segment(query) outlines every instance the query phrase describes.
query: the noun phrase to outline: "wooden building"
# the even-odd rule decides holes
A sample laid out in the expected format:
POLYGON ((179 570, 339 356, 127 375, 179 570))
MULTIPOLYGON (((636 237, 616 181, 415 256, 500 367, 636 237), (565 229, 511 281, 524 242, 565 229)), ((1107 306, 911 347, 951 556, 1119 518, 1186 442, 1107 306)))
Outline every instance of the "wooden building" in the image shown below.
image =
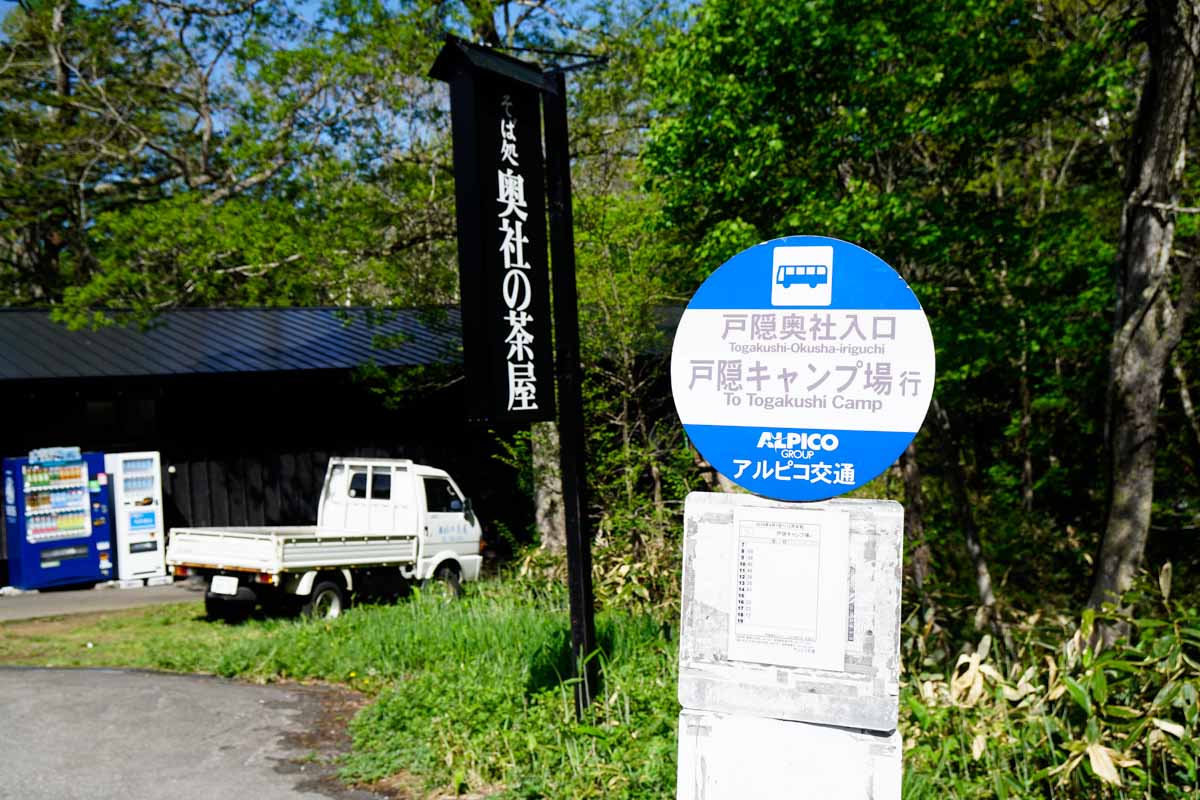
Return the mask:
MULTIPOLYGON (((20 456, 37 447, 70 445, 101 452, 160 450, 162 457, 167 526, 312 524, 327 459, 332 455, 404 457, 449 470, 473 501, 482 519, 515 530, 527 530, 533 512, 517 490, 515 472, 496 459, 493 435, 464 423, 463 381, 455 375, 461 351, 457 310, 432 313, 407 310, 384 313, 358 308, 282 308, 278 309, 192 309, 167 312, 148 331, 124 326, 74 332, 54 323, 46 311, 0 310, 0 456, 20 456), (388 403, 363 372, 369 364, 388 374, 436 371, 445 381, 415 382, 404 403, 388 403)), ((0 567, 0 586, 8 576, 0 567)))

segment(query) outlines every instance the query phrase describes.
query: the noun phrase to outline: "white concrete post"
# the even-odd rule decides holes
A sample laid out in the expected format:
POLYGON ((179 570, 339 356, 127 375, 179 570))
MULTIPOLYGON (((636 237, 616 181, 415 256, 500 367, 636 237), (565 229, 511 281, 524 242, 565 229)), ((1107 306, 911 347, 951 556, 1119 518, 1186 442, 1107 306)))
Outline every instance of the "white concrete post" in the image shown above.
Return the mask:
POLYGON ((902 746, 897 732, 903 511, 897 502, 839 499, 803 505, 740 494, 692 493, 686 499, 679 681, 680 720, 677 800, 729 800, 785 798, 835 798, 839 800, 899 800, 902 746))

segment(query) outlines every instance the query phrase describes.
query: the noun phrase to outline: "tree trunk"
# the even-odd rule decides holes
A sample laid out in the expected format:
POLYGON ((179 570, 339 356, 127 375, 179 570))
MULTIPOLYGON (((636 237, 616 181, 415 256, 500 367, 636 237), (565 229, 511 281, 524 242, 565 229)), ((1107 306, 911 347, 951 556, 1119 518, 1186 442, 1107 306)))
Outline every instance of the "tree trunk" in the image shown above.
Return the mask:
MULTIPOLYGON (((1114 333, 1111 349, 1106 428, 1109 463, 1109 512, 1098 556, 1089 606, 1096 607, 1105 601, 1116 601, 1128 590, 1142 561, 1150 525, 1156 445, 1156 424, 1165 370, 1195 296, 1195 266, 1190 261, 1182 265, 1184 289, 1176 307, 1170 296, 1170 262, 1193 91, 1196 54, 1200 45, 1200 4, 1195 0, 1147 0, 1149 63, 1130 146, 1117 264, 1114 333)), ((1097 641, 1109 644, 1120 631, 1098 630, 1097 641)))
POLYGON ((535 516, 542 547, 552 552, 563 553, 566 548, 566 528, 562 489, 559 438, 556 422, 533 423, 531 433, 531 442, 535 504, 535 516))
POLYGON ((925 587, 930 572, 931 550, 925 538, 924 525, 923 500, 920 469, 917 460, 914 442, 910 442, 900 458, 900 468, 903 480, 905 501, 904 524, 904 536, 907 547, 911 548, 910 554, 911 575, 923 610, 933 608, 925 587))
POLYGON ((622 444, 623 466, 622 473, 625 490, 625 499, 627 506, 632 507, 634 503, 634 481, 635 475, 632 467, 634 462, 629 398, 628 394, 623 394, 621 405, 621 412, 617 421, 619 426, 622 444))
POLYGON ((469 14, 472 33, 477 42, 495 47, 502 44, 499 32, 496 27, 494 15, 495 9, 495 3, 490 0, 466 0, 465 5, 469 14))
POLYGON ((1018 364, 1020 376, 1020 396, 1022 408, 1019 429, 1019 445, 1022 456, 1022 509, 1027 515, 1032 512, 1034 499, 1034 483, 1032 449, 1032 393, 1030 385, 1028 364, 1029 358, 1029 346, 1025 321, 1023 317, 1020 322, 1022 349, 1018 364))
POLYGON ((60 125, 72 124, 74 115, 69 99, 72 93, 69 67, 65 59, 63 51, 69 4, 55 4, 51 11, 51 34, 47 44, 50 65, 55 77, 55 89, 60 104, 53 113, 55 122, 60 125))
POLYGON ((710 491, 729 493, 735 493, 739 491, 737 484, 722 474, 705 459, 692 444, 691 450, 694 463, 700 471, 700 476, 710 491))

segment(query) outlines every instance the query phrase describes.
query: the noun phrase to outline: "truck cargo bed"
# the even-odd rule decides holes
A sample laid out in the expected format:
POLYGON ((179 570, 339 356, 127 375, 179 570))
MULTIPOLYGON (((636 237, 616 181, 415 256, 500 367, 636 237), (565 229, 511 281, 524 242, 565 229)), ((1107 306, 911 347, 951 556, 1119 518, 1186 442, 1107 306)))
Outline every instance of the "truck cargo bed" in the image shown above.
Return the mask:
POLYGON ((172 566, 258 572, 271 574, 329 567, 358 567, 412 564, 418 556, 417 534, 370 534, 323 531, 315 527, 246 528, 184 528, 172 529, 167 550, 167 563, 172 566))

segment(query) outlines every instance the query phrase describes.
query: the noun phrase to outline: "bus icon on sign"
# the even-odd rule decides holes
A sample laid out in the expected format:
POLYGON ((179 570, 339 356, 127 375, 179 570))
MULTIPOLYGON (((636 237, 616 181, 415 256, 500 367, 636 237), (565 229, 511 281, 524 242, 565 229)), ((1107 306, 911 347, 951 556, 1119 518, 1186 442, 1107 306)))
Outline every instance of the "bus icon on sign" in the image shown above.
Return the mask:
POLYGON ((832 300, 833 256, 833 246, 778 246, 773 251, 771 302, 772 306, 829 306, 832 300))

